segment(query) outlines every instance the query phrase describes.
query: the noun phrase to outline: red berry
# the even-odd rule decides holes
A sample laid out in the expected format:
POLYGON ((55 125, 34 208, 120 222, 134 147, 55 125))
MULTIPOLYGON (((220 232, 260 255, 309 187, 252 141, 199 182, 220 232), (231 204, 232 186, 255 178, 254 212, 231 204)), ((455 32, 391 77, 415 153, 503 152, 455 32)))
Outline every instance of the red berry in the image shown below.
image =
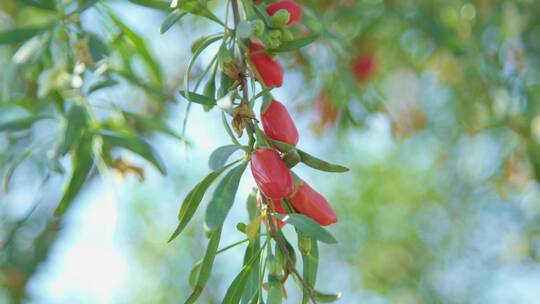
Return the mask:
POLYGON ((267 13, 271 16, 273 16, 278 10, 283 9, 288 11, 290 15, 290 18, 287 24, 290 25, 297 23, 301 19, 302 11, 301 7, 295 2, 291 0, 285 0, 269 5, 266 9, 267 13))
MULTIPOLYGON (((252 43, 249 47, 250 59, 253 64, 257 70, 259 75, 262 80, 265 86, 270 87, 281 87, 283 82, 283 69, 281 65, 278 61, 273 60, 271 56, 263 52, 265 48, 264 46, 258 43, 252 43), (251 54, 257 52, 257 54, 251 54)), ((257 80, 261 81, 261 79, 257 80)))
POLYGON ((375 71, 376 67, 376 63, 374 55, 366 55, 364 56, 360 56, 355 59, 352 64, 353 72, 356 78, 360 82, 364 82, 370 79, 375 71))
POLYGON ((296 191, 289 199, 292 205, 292 207, 300 213, 314 220, 322 226, 330 225, 337 222, 337 216, 326 199, 312 188, 305 182, 301 181, 296 191))
POLYGON ((251 159, 251 168, 254 179, 263 194, 267 197, 273 200, 280 200, 290 195, 294 188, 294 184, 292 175, 289 169, 275 150, 268 148, 262 148, 253 152, 251 159))
POLYGON ((285 106, 276 100, 272 100, 269 106, 261 116, 262 125, 266 136, 272 139, 286 143, 292 146, 296 146, 299 138, 298 131, 295 124, 285 106))

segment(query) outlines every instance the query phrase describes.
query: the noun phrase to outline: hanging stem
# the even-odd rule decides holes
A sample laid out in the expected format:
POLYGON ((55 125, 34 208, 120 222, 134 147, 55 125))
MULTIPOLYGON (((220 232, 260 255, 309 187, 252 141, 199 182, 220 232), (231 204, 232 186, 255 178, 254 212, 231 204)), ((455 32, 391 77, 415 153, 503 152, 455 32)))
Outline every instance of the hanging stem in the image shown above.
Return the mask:
MULTIPOLYGON (((287 264, 289 269, 298 279, 301 283, 304 289, 307 293, 310 299, 313 304, 318 304, 314 298, 313 294, 313 290, 305 281, 299 272, 294 265, 292 260, 291 260, 289 251, 286 246, 284 241, 281 238, 281 234, 277 233, 277 229, 272 214, 268 218, 272 218, 267 222, 269 222, 270 232, 271 237, 275 240, 280 249, 285 255, 287 259, 287 264)), ((276 212, 273 206, 273 202, 269 199, 265 198, 273 210, 271 210, 271 214, 276 212)))

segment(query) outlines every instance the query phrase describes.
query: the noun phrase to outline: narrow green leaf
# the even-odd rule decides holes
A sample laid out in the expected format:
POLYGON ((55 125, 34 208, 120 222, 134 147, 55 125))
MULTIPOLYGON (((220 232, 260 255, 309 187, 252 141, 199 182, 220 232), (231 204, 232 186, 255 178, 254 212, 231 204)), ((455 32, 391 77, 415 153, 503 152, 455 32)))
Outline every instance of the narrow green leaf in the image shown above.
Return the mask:
POLYGON ((184 12, 183 12, 179 9, 174 9, 165 19, 161 25, 160 28, 160 34, 164 34, 166 32, 176 23, 184 16, 188 13, 184 12))
POLYGON ((4 31, 0 31, 0 45, 7 44, 11 44, 20 43, 25 41, 35 36, 44 30, 45 26, 40 28, 18 28, 4 31))
POLYGON ((21 2, 25 4, 26 5, 31 6, 42 9, 48 10, 55 11, 55 6, 53 1, 47 0, 48 1, 40 0, 18 0, 21 2))
POLYGON ((14 159, 7 167, 4 172, 2 184, 2 188, 4 192, 8 193, 9 184, 14 172, 21 163, 31 155, 32 155, 32 149, 30 148, 21 153, 16 155, 14 159))
POLYGON ((282 303, 283 293, 282 286, 280 282, 278 277, 275 276, 270 274, 268 277, 269 288, 268 293, 267 300, 267 304, 280 304, 282 303))
POLYGON ((136 52, 138 53, 148 67, 153 76, 159 84, 163 84, 162 77, 161 68, 158 62, 154 56, 150 52, 148 48, 145 40, 117 17, 113 14, 109 14, 109 15, 116 26, 122 31, 124 35, 135 47, 136 52))
POLYGON ((127 149, 139 155, 154 165, 162 174, 166 174, 166 169, 162 161, 155 150, 149 144, 139 137, 135 136, 116 133, 111 132, 102 130, 99 133, 102 137, 105 143, 110 145, 114 147, 119 147, 127 149))
POLYGON ((80 191, 92 167, 93 163, 92 143, 92 139, 89 135, 81 141, 81 143, 73 153, 73 170, 60 202, 55 211, 55 215, 59 216, 65 213, 70 204, 80 191))
POLYGON ((242 163, 228 173, 218 185, 206 209, 206 218, 205 222, 209 229, 214 230, 221 226, 223 223, 234 202, 239 183, 243 173, 247 165, 247 161, 242 163))
POLYGON ((88 118, 86 110, 83 106, 79 105, 73 105, 70 109, 68 113, 66 118, 67 122, 66 128, 64 134, 63 143, 59 151, 61 155, 65 155, 80 139, 87 124, 88 118))
POLYGON ((259 209, 257 205, 257 196, 258 188, 254 187, 250 192, 247 199, 246 205, 248 213, 249 219, 251 221, 256 217, 259 215, 259 209))
POLYGON ((86 93, 87 96, 97 91, 102 89, 107 88, 114 86, 118 84, 118 81, 108 78, 110 79, 104 79, 96 82, 89 86, 86 93))
MULTIPOLYGON (((305 234, 297 229, 298 239, 298 246, 300 250, 302 257, 303 268, 303 272, 302 276, 306 284, 313 290, 315 286, 317 277, 317 272, 319 261, 319 254, 317 240, 305 234)), ((303 298, 302 303, 307 304, 310 297, 307 290, 303 289, 303 298)))
POLYGON ((304 233, 322 242, 329 244, 334 244, 338 242, 327 230, 322 227, 317 223, 311 219, 301 214, 290 214, 286 215, 276 214, 279 219, 283 220, 287 223, 291 224, 299 230, 304 233))
POLYGON ((205 255, 202 261, 201 268, 198 274, 197 279, 194 290, 190 296, 185 302, 185 304, 192 304, 196 302, 203 290, 210 276, 213 265, 218 248, 221 235, 221 226, 219 228, 213 231, 211 235, 205 255))
POLYGON ((189 279, 189 283, 192 288, 194 288, 196 284, 197 280, 197 277, 201 268, 202 262, 202 260, 200 260, 196 263, 195 263, 190 272, 189 279))
POLYGON ((34 123, 38 118, 35 116, 29 116, 21 118, 20 118, 5 122, 0 122, 0 132, 9 131, 18 131, 27 129, 31 128, 34 123))
POLYGON ((300 157, 302 162, 308 166, 315 169, 327 172, 346 172, 350 170, 343 166, 335 164, 330 163, 315 157, 309 154, 286 143, 274 140, 272 140, 272 144, 273 144, 281 150, 285 152, 289 152, 291 150, 296 149, 300 157))
MULTIPOLYGON (((260 271, 260 263, 253 263, 253 268, 249 273, 245 282, 243 285, 242 303, 247 304, 257 293, 260 287, 259 283, 260 271)), ((248 242, 249 243, 244 254, 243 265, 249 264, 254 256, 259 256, 262 249, 260 245, 260 238, 256 238, 248 242)), ((260 261, 259 259, 256 261, 260 261)))
MULTIPOLYGON (((200 43, 190 60, 187 67, 184 79, 184 84, 185 90, 180 92, 180 94, 186 98, 188 102, 192 102, 192 94, 196 94, 189 91, 189 76, 191 72, 192 67, 194 63, 198 57, 208 46, 217 41, 222 39, 223 35, 210 36, 203 42, 200 43), (184 92, 185 96, 183 94, 184 92)), ((208 103, 208 99, 212 99, 203 95, 199 95, 205 97, 208 103)), ((215 101, 213 101, 212 105, 215 105, 215 101)), ((202 102, 197 102, 200 103, 202 102)), ((201 103, 204 104, 206 103, 201 103)))
POLYGON ((318 302, 325 303, 329 303, 334 302, 340 299, 342 295, 342 293, 341 292, 330 294, 320 292, 316 290, 314 290, 314 297, 318 302))
POLYGON ((140 114, 129 112, 123 111, 122 113, 125 118, 133 122, 139 130, 141 129, 144 131, 153 131, 160 132, 167 135, 171 136, 181 141, 185 141, 186 140, 182 137, 175 131, 159 118, 144 116, 140 114))
POLYGON ((237 162, 234 162, 218 170, 211 173, 207 176, 190 191, 184 200, 181 207, 178 215, 179 223, 176 229, 169 239, 169 242, 176 238, 183 230, 187 225, 191 219, 198 208, 203 197, 208 188, 220 174, 237 162))
POLYGON ((169 10, 170 8, 170 1, 156 0, 127 0, 131 3, 150 8, 161 10, 169 10))
POLYGON ((241 148, 241 146, 235 145, 226 145, 218 148, 211 153, 209 160, 209 168, 213 170, 217 170, 223 167, 231 155, 235 152, 241 148))
POLYGON ((297 149, 298 153, 300 156, 303 163, 312 168, 327 172, 345 172, 349 171, 349 169, 343 166, 335 164, 330 163, 317 158, 301 150, 297 149))
POLYGON ((272 50, 274 52, 289 52, 294 51, 310 44, 317 40, 319 37, 319 35, 315 34, 313 35, 312 35, 296 39, 288 42, 284 42, 282 45, 277 48, 272 50))
MULTIPOLYGON (((248 261, 244 260, 244 265, 241 271, 235 278, 229 287, 221 304, 235 304, 239 303, 246 288, 246 284, 250 284, 249 283, 248 279, 252 278, 252 273, 256 270, 258 270, 258 263, 262 249, 258 248, 255 253, 250 253, 254 248, 247 247, 245 257, 249 256, 248 261)), ((258 281, 258 277, 256 277, 255 281, 258 281)))
POLYGON ((184 93, 186 92, 182 90, 179 92, 181 96, 189 100, 188 101, 200 104, 205 105, 213 106, 216 105, 216 100, 204 95, 195 93, 193 92, 188 92, 188 94, 184 93), (188 99, 188 95, 189 95, 189 99, 188 99))

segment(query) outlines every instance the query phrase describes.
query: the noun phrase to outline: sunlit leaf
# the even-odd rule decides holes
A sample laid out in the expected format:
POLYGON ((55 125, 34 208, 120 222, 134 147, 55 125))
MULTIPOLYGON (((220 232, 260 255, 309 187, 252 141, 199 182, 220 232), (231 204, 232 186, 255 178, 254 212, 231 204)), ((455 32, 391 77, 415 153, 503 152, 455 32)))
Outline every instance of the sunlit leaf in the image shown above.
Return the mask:
POLYGON ((317 223, 311 219, 301 214, 286 214, 288 215, 275 214, 278 218, 296 227, 300 231, 320 241, 329 244, 333 244, 338 242, 327 230, 322 227, 317 223))
POLYGON ((328 172, 345 172, 349 171, 349 169, 343 166, 326 162, 311 155, 301 150, 297 149, 297 151, 301 158, 301 162, 312 168, 328 172))
POLYGON ((218 147, 217 149, 212 152, 209 158, 209 167, 210 169, 215 170, 219 169, 224 166, 227 161, 232 154, 243 147, 236 145, 226 145, 224 146, 218 147))
POLYGON ((191 304, 195 303, 200 296, 210 276, 213 265, 218 248, 221 235, 221 227, 220 227, 212 232, 205 255, 202 261, 201 267, 197 277, 196 283, 193 291, 189 298, 185 302, 185 304, 191 304))
POLYGON ((282 303, 283 296, 283 292, 281 283, 279 280, 279 278, 275 276, 270 274, 268 277, 268 284, 269 286, 267 300, 267 304, 278 304, 282 303))
POLYGON ((231 170, 220 182, 216 188, 206 210, 206 218, 205 222, 209 229, 214 230, 221 226, 223 223, 234 202, 239 183, 243 173, 248 163, 244 162, 231 170))
POLYGON ((315 157, 299 149, 280 141, 272 140, 272 144, 273 144, 283 151, 286 152, 296 149, 301 159, 301 162, 312 168, 323 171, 330 172, 346 172, 350 170, 343 166, 335 164, 330 163, 315 157))
MULTIPOLYGON (((260 247, 255 249, 257 250, 253 253, 249 252, 255 248, 246 247, 246 252, 245 256, 250 258, 244 261, 244 265, 241 271, 235 278, 229 287, 223 299, 222 304, 235 304, 239 303, 241 299, 247 284, 249 284, 249 279, 252 278, 251 274, 254 270, 258 270, 258 262, 260 257, 261 251, 260 247)), ((258 281, 258 277, 254 278, 258 281)))
POLYGON ((160 34, 164 34, 166 32, 176 23, 184 16, 188 13, 180 11, 179 9, 175 9, 167 16, 163 22, 160 27, 160 34))
MULTIPOLYGON (((242 303, 246 303, 253 298, 257 293, 260 287, 259 280, 261 268, 259 263, 254 263, 252 267, 254 268, 247 273, 247 278, 243 286, 242 303)), ((259 255, 262 249, 260 242, 260 238, 255 238, 250 240, 245 252, 243 262, 244 266, 245 265, 249 264, 253 257, 257 257, 258 262, 259 255)))
POLYGON ((211 173, 207 176, 190 191, 184 200, 180 209, 178 216, 179 222, 178 226, 174 232, 169 239, 169 243, 171 241, 179 235, 187 225, 191 219, 198 208, 202 199, 208 188, 215 180, 218 176, 231 166, 237 162, 234 162, 218 170, 211 173))

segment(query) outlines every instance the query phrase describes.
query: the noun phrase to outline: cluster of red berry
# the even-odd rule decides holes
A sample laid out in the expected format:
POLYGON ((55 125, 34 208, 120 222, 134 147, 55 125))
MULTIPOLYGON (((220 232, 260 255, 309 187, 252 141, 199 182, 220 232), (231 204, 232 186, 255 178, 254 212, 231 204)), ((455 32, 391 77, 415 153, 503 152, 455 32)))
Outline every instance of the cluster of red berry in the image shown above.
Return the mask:
MULTIPOLYGON (((293 173, 282 158, 284 151, 272 146, 258 147, 251 157, 251 169, 255 180, 261 192, 274 203, 275 212, 286 215, 287 211, 282 204, 282 200, 287 199, 294 210, 312 219, 321 225, 326 226, 337 222, 337 217, 326 199, 293 173)), ((285 143, 293 147, 297 145, 299 137, 297 128, 289 113, 283 104, 273 99, 261 115, 261 121, 267 138, 285 143)), ((257 79, 267 87, 281 87, 283 82, 283 69, 279 62, 273 59, 262 44, 253 41, 249 47, 249 57, 258 74, 257 79)), ((293 25, 301 19, 301 7, 292 0, 285 0, 267 6, 266 11, 271 17, 281 10, 287 11, 290 17, 286 25, 293 25)), ((280 225, 285 224, 281 221, 280 225)))

